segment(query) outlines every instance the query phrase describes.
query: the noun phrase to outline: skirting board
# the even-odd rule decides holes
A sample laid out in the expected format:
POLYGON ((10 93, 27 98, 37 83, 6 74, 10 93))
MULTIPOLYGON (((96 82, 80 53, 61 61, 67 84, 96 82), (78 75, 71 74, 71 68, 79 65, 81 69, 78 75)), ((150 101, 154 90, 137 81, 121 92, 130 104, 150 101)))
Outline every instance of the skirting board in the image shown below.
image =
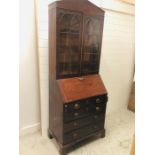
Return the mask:
POLYGON ((40 123, 38 123, 24 127, 20 129, 20 136, 21 136, 32 133, 36 132, 40 130, 40 123))

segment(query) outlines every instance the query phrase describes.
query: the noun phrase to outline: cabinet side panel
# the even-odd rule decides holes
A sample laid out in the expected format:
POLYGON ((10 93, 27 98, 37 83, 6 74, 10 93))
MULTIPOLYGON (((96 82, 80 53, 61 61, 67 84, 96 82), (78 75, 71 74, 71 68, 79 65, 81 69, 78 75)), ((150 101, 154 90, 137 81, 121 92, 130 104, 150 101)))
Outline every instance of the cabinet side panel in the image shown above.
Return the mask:
POLYGON ((56 8, 52 8, 52 10, 49 6, 49 128, 53 135, 57 139, 61 142, 62 140, 62 106, 61 97, 57 89, 56 82, 56 18, 57 14, 56 12, 56 8))

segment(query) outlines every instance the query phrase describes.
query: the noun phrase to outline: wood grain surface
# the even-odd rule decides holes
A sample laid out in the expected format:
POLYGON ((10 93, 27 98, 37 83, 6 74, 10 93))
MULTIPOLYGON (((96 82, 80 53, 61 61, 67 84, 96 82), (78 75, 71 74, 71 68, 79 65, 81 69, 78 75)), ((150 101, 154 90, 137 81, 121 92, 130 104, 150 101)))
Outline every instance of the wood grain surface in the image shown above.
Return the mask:
POLYGON ((87 98, 91 96, 91 97, 100 95, 105 94, 107 93, 106 89, 102 80, 100 76, 101 75, 88 75, 90 76, 85 76, 80 79, 79 77, 70 78, 66 79, 63 79, 57 80, 64 103, 68 103, 74 101, 87 98))

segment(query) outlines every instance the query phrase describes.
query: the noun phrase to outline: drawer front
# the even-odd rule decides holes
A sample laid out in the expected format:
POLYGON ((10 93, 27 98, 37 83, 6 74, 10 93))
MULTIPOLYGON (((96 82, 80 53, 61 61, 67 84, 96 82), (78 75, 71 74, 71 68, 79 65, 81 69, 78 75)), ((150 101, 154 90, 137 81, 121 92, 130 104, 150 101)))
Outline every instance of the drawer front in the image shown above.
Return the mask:
POLYGON ((64 114, 64 122, 67 123, 74 120, 88 116, 88 113, 85 112, 85 109, 82 110, 73 112, 69 112, 64 114))
POLYGON ((83 127, 92 123, 96 123, 100 121, 102 121, 103 125, 104 124, 105 114, 103 113, 99 114, 95 114, 84 118, 75 120, 71 122, 64 124, 64 133, 71 132, 69 131, 75 130, 79 128, 83 127))
POLYGON ((79 130, 75 130, 75 131, 68 134, 64 134, 64 144, 71 143, 69 142, 75 141, 81 138, 83 138, 83 137, 88 135, 92 133, 103 129, 103 123, 99 123, 91 125, 90 125, 86 127, 78 129, 79 130))
POLYGON ((67 123, 67 122, 75 120, 81 118, 88 116, 92 114, 100 113, 105 112, 106 109, 107 95, 102 95, 104 96, 95 97, 84 100, 79 101, 71 103, 65 104, 64 107, 64 122, 67 123))
POLYGON ((104 95, 95 97, 89 99, 89 102, 92 102, 97 104, 106 103, 108 99, 107 95, 104 95))

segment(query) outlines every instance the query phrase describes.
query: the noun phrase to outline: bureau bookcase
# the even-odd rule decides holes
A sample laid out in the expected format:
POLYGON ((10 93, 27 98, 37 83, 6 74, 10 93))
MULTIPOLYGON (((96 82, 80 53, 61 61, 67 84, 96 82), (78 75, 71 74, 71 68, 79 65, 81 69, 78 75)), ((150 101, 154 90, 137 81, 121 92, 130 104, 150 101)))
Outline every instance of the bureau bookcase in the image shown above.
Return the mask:
POLYGON ((48 133, 50 138, 55 138, 60 148, 60 155, 66 155, 70 147, 90 137, 97 135, 105 136, 104 124, 105 120, 106 106, 108 98, 106 89, 102 80, 99 74, 99 68, 101 51, 104 16, 104 11, 93 4, 86 0, 64 0, 62 1, 57 1, 49 5, 49 128, 48 133))

